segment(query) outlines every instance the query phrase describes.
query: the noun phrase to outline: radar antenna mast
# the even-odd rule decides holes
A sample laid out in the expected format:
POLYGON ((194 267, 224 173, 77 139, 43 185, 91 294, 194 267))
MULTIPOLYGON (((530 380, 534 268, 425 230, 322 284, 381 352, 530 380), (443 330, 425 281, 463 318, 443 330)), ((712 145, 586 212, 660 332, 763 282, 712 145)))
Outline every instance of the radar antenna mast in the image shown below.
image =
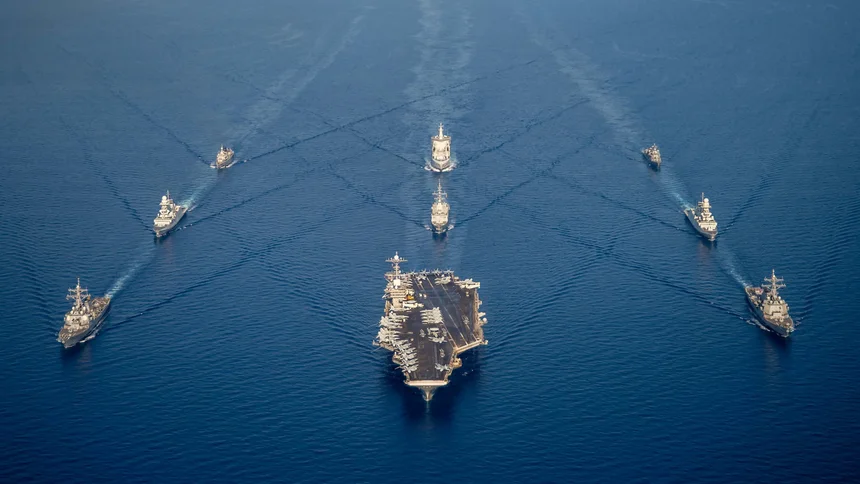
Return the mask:
POLYGON ((400 264, 401 263, 407 262, 407 259, 403 258, 399 256, 398 252, 395 252, 395 256, 386 260, 388 262, 392 264, 392 272, 388 274, 391 279, 397 279, 401 277, 400 264))
POLYGON ((763 285, 769 290, 768 292, 774 297, 778 297, 778 289, 786 287, 784 283, 784 279, 775 276, 775 269, 772 269, 772 276, 763 280, 768 284, 763 285))
POLYGON ((81 287, 79 278, 77 278, 77 284, 75 288, 70 288, 66 299, 74 301, 74 306, 79 307, 83 305, 84 301, 89 300, 89 295, 87 289, 81 287))

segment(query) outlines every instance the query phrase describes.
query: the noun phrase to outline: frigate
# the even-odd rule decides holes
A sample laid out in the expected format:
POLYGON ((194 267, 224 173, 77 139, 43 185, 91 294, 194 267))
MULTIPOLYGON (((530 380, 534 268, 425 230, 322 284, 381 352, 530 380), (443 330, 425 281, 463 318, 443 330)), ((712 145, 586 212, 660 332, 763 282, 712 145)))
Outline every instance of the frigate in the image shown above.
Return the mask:
POLYGON ((226 148, 222 145, 217 155, 216 159, 215 168, 221 169, 229 167, 234 155, 234 151, 230 148, 226 148))
POLYGON ((764 279, 765 284, 759 287, 747 286, 745 290, 748 302, 759 320, 770 330, 783 337, 788 337, 795 329, 794 321, 789 315, 789 308, 787 304, 778 294, 778 289, 785 287, 784 280, 775 276, 775 270, 772 270, 772 275, 764 279))
POLYGON ((697 202, 697 206, 684 209, 685 215, 696 231, 708 240, 713 241, 717 235, 717 223, 710 211, 710 206, 709 199, 702 194, 701 201, 697 202))
POLYGON ((76 288, 70 289, 66 299, 73 301, 71 310, 66 313, 63 327, 58 334, 57 341, 63 344, 65 348, 70 348, 96 334, 109 310, 111 300, 109 296, 92 298, 86 288, 82 288, 78 277, 76 288))
POLYGON ((170 197, 169 190, 167 194, 162 197, 160 205, 160 209, 154 221, 153 227, 156 237, 162 237, 168 234, 178 223, 187 211, 187 207, 182 205, 176 204, 170 197))
POLYGON ((442 191, 441 180, 438 183, 437 191, 434 194, 435 200, 431 207, 431 221, 435 233, 440 234, 444 234, 448 229, 448 220, 450 207, 447 201, 447 194, 442 191))
POLYGON ((428 170, 439 172, 446 172, 452 170, 454 167, 451 157, 451 137, 443 133, 443 126, 440 122, 438 135, 431 138, 432 143, 431 148, 431 158, 428 165, 428 170))
POLYGON ((662 161, 661 156, 659 149, 655 143, 651 146, 642 150, 642 154, 649 163, 656 168, 659 169, 662 161))
POLYGON ((462 280, 449 270, 438 270, 403 273, 399 265, 407 261, 395 253, 394 257, 387 260, 392 266, 392 270, 385 274, 387 285, 384 292, 385 308, 374 344, 393 352, 393 360, 401 370, 408 386, 420 389, 426 401, 430 401, 437 389, 447 384, 454 369, 463 365, 458 355, 468 350, 487 343, 483 334, 483 327, 487 322, 485 314, 478 311, 481 304, 478 293, 481 284, 469 279, 462 280))

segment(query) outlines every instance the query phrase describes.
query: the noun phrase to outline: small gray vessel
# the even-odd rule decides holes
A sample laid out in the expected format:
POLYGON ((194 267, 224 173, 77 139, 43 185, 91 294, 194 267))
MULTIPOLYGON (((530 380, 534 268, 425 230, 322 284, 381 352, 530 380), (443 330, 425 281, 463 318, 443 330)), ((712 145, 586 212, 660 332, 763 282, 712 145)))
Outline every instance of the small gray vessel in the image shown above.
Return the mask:
POLYGON ((707 239, 713 241, 717 235, 717 223, 710 211, 710 206, 709 199, 702 194, 702 199, 697 204, 696 208, 686 208, 684 212, 687 218, 697 232, 707 239))
POLYGON ((82 288, 78 279, 76 287, 69 290, 68 299, 73 301, 72 309, 66 313, 63 327, 58 334, 57 341, 63 344, 65 348, 70 348, 96 334, 109 310, 111 300, 109 296, 92 298, 86 288, 82 288))
POLYGON ((447 201, 447 194, 442 191, 441 180, 439 180, 437 190, 434 194, 435 200, 431 207, 431 221, 435 234, 445 234, 449 228, 448 221, 450 207, 447 201))
POLYGON ((445 172, 450 171, 455 167, 451 158, 451 137, 443 133, 443 126, 440 122, 438 134, 431 138, 431 157, 427 169, 437 172, 445 172))
POLYGON ((650 165, 659 170, 662 162, 660 151, 656 143, 651 146, 642 150, 643 155, 650 165))
POLYGON ((155 235, 159 238, 165 236, 175 227, 188 210, 186 206, 176 204, 170 197, 169 190, 166 195, 162 197, 160 207, 158 214, 154 220, 154 228, 155 235))
POLYGON ((772 277, 764 279, 765 284, 760 287, 746 286, 745 290, 748 302, 759 320, 769 329, 779 335, 786 338, 795 330, 795 324, 788 312, 789 308, 785 301, 778 295, 778 289, 785 287, 784 280, 775 276, 775 271, 772 270, 772 277))
POLYGON ((222 145, 217 155, 216 160, 215 167, 219 169, 228 168, 231 164, 232 159, 233 161, 234 151, 230 148, 226 148, 222 145))

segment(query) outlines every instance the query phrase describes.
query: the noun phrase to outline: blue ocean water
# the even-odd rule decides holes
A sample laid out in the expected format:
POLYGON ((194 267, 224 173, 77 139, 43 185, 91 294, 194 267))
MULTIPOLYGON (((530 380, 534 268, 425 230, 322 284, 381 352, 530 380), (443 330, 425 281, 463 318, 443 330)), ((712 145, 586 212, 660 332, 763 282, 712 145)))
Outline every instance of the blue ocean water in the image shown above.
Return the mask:
POLYGON ((851 1, 413 0, 208 2, 8 1, 0 18, 0 140, 2 144, 0 292, 5 337, 0 352, 0 480, 7 482, 575 482, 843 482, 860 479, 860 403, 858 337, 860 138, 860 6, 851 1), (408 269, 449 268, 481 282, 489 345, 465 355, 464 365, 428 406, 404 385, 388 354, 371 346, 383 305, 385 259, 397 251, 409 259, 408 269), (95 293, 114 294, 113 310, 98 337, 71 352, 54 341, 67 305, 63 295, 78 276, 95 293), (753 325, 741 286, 761 280, 773 267, 788 285, 782 292, 800 326, 788 342, 753 325), (434 128, 441 121, 451 134, 458 168, 443 176, 455 226, 446 239, 434 240, 426 228, 437 176, 422 169, 434 128), (149 228, 166 189, 193 207, 177 232, 156 243, 149 228), (711 199, 721 232, 713 246, 697 238, 680 212, 703 192, 711 199), (232 145, 241 163, 222 173, 208 167, 221 143, 232 145), (665 167, 657 174, 643 164, 638 150, 654 141, 662 147, 665 167))

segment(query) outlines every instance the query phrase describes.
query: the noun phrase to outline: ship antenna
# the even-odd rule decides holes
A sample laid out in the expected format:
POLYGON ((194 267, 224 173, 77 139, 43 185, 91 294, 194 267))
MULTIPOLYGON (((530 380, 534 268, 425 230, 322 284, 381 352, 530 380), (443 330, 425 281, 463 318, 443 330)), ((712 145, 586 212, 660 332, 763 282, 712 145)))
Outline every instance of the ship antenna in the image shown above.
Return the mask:
POLYGON ((74 306, 77 307, 81 306, 83 304, 82 299, 82 292, 80 284, 80 279, 78 276, 77 280, 77 284, 75 288, 69 290, 70 293, 67 297, 68 300, 74 300, 75 302, 74 306))
POLYGON ((386 260, 388 262, 392 264, 394 275, 396 277, 400 276, 400 263, 408 261, 404 258, 400 258, 398 252, 396 252, 394 257, 386 260))
POLYGON ((785 280, 775 276, 775 269, 772 269, 772 276, 769 278, 765 278, 765 281, 770 283, 769 285, 765 285, 768 287, 769 291, 774 297, 778 296, 778 288, 784 288, 786 285, 781 283, 785 280))

